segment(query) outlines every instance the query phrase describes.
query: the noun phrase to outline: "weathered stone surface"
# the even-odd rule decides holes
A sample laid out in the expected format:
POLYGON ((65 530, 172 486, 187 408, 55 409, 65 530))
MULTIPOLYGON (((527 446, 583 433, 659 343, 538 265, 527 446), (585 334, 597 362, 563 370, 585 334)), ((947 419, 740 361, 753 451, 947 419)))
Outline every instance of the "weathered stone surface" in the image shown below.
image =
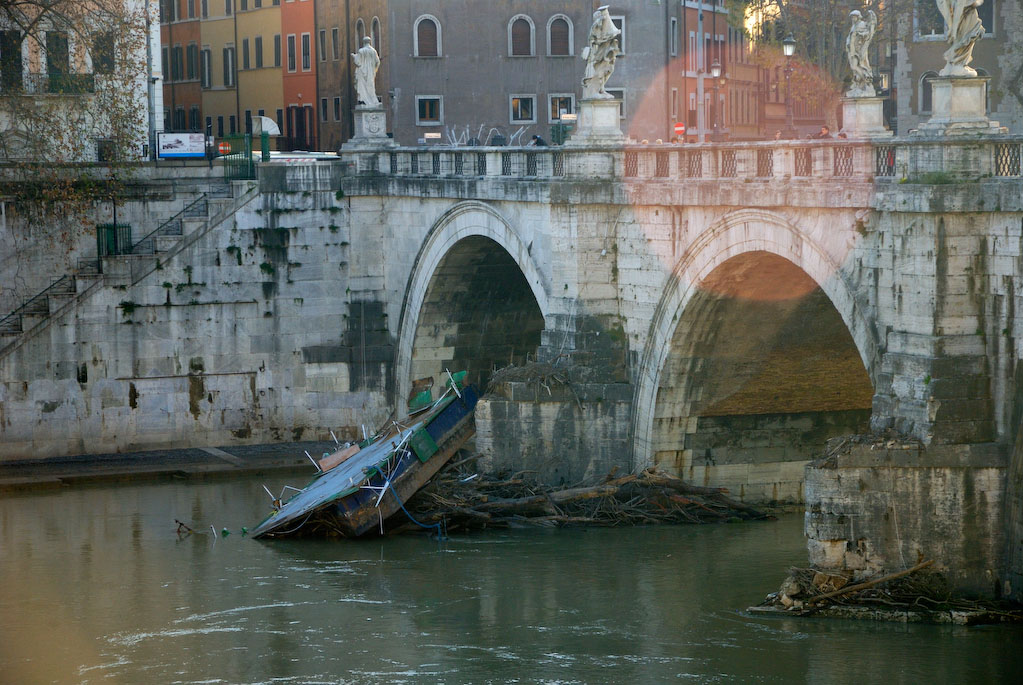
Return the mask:
POLYGON ((962 591, 981 596, 996 596, 1002 594, 1002 552, 1005 539, 1005 509, 1004 488, 1006 461, 1004 450, 996 447, 938 447, 904 450, 857 446, 852 452, 838 457, 835 464, 810 464, 806 470, 807 507, 805 525, 811 564, 826 570, 852 570, 861 578, 881 570, 907 568, 921 559, 935 559, 936 565, 962 591))

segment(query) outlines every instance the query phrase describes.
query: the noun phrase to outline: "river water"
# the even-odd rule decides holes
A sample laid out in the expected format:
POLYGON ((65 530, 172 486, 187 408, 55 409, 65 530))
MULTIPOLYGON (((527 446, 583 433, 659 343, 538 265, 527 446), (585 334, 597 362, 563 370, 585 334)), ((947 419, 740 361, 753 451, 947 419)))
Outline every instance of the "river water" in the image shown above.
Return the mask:
MULTIPOLYGON (((742 611, 778 586, 788 566, 805 563, 800 515, 764 523, 613 529, 497 531, 437 541, 415 535, 372 541, 253 541, 240 533, 266 515, 269 501, 258 480, 86 488, 0 499, 0 683, 505 683, 657 683, 675 680, 694 682, 825 683, 1013 682, 1023 669, 1023 631, 1017 628, 896 625, 829 620, 751 617, 742 611), (209 534, 178 540, 174 518, 204 527, 209 534), (214 539, 210 525, 233 532, 214 539)), ((277 492, 284 480, 266 481, 277 492)))

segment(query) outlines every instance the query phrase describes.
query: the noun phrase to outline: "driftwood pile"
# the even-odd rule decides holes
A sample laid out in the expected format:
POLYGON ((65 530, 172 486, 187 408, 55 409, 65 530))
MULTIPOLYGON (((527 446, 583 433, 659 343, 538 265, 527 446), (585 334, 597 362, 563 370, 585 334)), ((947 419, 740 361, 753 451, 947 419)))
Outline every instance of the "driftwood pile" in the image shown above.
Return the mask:
MULTIPOLYGON (((636 474, 619 476, 613 471, 599 483, 556 489, 545 486, 525 472, 501 478, 483 475, 460 468, 478 459, 478 455, 455 462, 440 472, 405 505, 418 522, 429 524, 443 522, 447 530, 505 527, 583 525, 610 526, 669 523, 697 523, 768 519, 774 517, 728 497, 725 489, 693 486, 674 476, 652 469, 636 474)), ((408 530, 412 524, 398 528, 395 532, 408 530)))
POLYGON ((781 610, 798 615, 822 614, 843 617, 857 617, 845 610, 872 610, 869 618, 889 618, 914 613, 920 621, 947 622, 936 615, 954 613, 971 614, 980 622, 1019 621, 1023 616, 1018 606, 1007 603, 974 600, 958 596, 942 573, 933 570, 934 560, 923 560, 905 570, 854 583, 845 575, 824 572, 810 568, 791 568, 789 574, 777 592, 771 593, 759 607, 781 610))

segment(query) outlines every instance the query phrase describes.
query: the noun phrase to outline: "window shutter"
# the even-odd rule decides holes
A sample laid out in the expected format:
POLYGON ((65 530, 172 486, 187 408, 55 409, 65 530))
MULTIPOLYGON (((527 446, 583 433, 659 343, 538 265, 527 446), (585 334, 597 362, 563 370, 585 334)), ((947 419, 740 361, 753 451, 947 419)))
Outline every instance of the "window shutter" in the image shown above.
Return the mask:
POLYGON ((513 22, 511 31, 512 35, 512 56, 527 56, 531 55, 531 28, 529 23, 523 18, 519 18, 513 22))
POLYGON ((418 48, 418 56, 425 57, 434 57, 438 56, 437 36, 437 27, 433 20, 429 19, 424 19, 419 23, 417 28, 418 48))
POLYGON ((555 19, 550 26, 550 55, 569 55, 569 30, 568 23, 563 19, 555 19))

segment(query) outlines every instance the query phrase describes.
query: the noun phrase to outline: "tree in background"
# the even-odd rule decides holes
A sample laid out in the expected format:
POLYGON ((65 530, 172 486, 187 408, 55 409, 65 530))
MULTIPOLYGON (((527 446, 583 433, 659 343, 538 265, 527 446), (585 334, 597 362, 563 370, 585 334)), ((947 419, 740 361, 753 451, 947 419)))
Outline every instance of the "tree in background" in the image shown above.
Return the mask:
MULTIPOLYGON (((21 263, 24 250, 39 249, 40 240, 55 245, 71 255, 82 241, 86 227, 95 222, 95 207, 109 207, 119 194, 131 172, 131 163, 140 160, 148 135, 148 31, 154 19, 152 0, 0 0, 0 196, 5 202, 2 261, 21 263)), ((18 286, 6 278, 0 288, 18 286)), ((0 264, 0 271, 9 276, 10 270, 0 264)), ((20 291, 33 279, 27 277, 20 291)))

